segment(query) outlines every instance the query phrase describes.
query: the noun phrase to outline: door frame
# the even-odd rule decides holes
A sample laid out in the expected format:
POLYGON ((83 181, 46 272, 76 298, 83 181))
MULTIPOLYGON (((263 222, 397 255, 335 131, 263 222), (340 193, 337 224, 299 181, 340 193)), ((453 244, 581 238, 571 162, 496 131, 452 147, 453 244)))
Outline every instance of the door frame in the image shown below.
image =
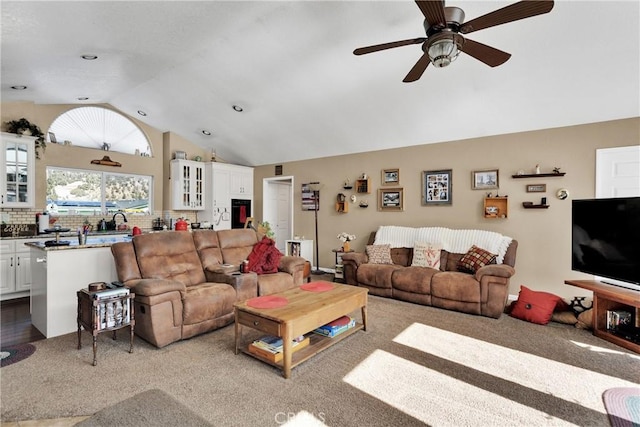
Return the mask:
POLYGON ((271 206, 267 196, 272 189, 272 185, 279 185, 279 183, 286 183, 290 185, 289 206, 290 222, 289 220, 290 226, 288 232, 288 239, 292 239, 294 232, 294 206, 293 208, 294 200, 294 176, 276 176, 278 177, 263 178, 263 193, 262 198, 263 202, 262 211, 263 209, 262 216, 265 220, 274 216, 273 211, 268 211, 278 208, 274 206, 271 206))

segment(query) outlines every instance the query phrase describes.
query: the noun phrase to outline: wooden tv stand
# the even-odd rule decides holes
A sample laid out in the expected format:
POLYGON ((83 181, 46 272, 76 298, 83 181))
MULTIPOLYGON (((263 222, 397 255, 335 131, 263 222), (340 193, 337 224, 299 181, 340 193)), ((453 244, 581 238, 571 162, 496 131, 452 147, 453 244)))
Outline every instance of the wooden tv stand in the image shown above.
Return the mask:
POLYGON ((640 292, 613 285, 608 284, 593 280, 565 280, 565 284, 574 286, 593 291, 593 334, 608 341, 640 354, 640 343, 632 341, 609 331, 606 326, 606 318, 608 310, 622 309, 631 312, 634 316, 635 327, 640 330, 640 292))

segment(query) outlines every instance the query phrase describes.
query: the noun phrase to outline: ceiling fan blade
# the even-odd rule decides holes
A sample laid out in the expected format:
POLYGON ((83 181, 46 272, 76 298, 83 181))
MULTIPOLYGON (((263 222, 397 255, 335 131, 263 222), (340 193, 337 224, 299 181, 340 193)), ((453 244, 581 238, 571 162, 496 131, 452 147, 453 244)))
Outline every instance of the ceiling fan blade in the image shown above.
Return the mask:
POLYGON ((428 66, 430 62, 430 58, 426 51, 422 56, 416 63, 403 80, 403 82, 413 82, 418 80, 422 75, 428 66))
POLYGON ((554 2, 550 0, 532 1, 534 0, 523 0, 474 19, 463 24, 460 29, 461 33, 466 34, 483 29, 523 19, 550 12, 554 6, 554 2))
POLYGON ((415 0, 418 6, 425 17, 428 23, 432 26, 439 23, 445 25, 446 21, 444 5, 444 1, 440 0, 415 0))
POLYGON ((369 46, 356 49, 352 52, 356 55, 361 55, 379 51, 398 47, 415 44, 419 44, 424 42, 427 38, 421 37, 419 38, 409 39, 405 40, 387 43, 369 46))
POLYGON ((502 51, 497 49, 475 41, 466 39, 460 50, 482 62, 492 67, 495 67, 501 65, 511 57, 511 54, 502 51))

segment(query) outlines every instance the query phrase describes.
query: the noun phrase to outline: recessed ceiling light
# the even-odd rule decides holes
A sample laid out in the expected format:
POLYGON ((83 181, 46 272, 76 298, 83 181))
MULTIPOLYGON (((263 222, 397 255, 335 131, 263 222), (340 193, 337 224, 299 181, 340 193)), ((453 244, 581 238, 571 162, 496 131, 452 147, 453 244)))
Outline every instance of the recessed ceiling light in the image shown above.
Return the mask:
POLYGON ((78 97, 77 100, 81 101, 85 101, 89 99, 89 97, 78 97))
POLYGON ((243 108, 237 105, 233 105, 232 107, 234 111, 239 112, 243 112, 243 108))
POLYGON ((98 58, 98 56, 94 55, 87 54, 80 56, 83 58, 81 59, 90 60, 94 60, 98 58))
POLYGON ((207 136, 210 136, 211 134, 211 132, 205 129, 204 129, 200 132, 203 132, 201 133, 207 136))
POLYGON ((143 116, 147 116, 147 113, 141 110, 138 110, 137 113, 142 116, 145 117, 143 116))
POLYGON ((17 90, 26 90, 27 88, 27 86, 23 85, 14 85, 16 86, 11 86, 12 89, 17 90))

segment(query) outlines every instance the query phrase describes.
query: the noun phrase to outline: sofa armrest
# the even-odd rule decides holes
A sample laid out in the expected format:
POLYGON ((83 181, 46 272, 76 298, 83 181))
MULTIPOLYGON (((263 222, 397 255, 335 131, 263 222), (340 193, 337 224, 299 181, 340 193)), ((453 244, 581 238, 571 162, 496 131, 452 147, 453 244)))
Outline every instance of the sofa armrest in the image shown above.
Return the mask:
POLYGON ((342 255, 342 259, 343 265, 347 263, 353 264, 355 268, 359 267, 360 265, 368 262, 368 257, 365 253, 355 252, 350 253, 346 253, 342 255))
POLYGON ((282 256, 278 267, 278 271, 289 273, 293 276, 297 272, 303 272, 306 261, 303 257, 297 256, 282 256))
POLYGON ((230 274, 215 272, 213 272, 208 269, 204 271, 208 282, 221 283, 229 284, 235 289, 237 297, 236 301, 243 301, 257 296, 258 291, 257 278, 257 274, 253 272, 245 273, 236 273, 230 274))
POLYGON ((187 291, 185 285, 175 280, 159 279, 135 279, 127 282, 124 284, 128 287, 137 295, 144 296, 154 296, 174 291, 183 292, 187 291))
POLYGON ((509 265, 503 264, 489 264, 491 265, 486 265, 478 269, 475 274, 475 278, 480 282, 483 276, 492 276, 499 277, 508 278, 512 277, 515 273, 515 269, 509 265))

